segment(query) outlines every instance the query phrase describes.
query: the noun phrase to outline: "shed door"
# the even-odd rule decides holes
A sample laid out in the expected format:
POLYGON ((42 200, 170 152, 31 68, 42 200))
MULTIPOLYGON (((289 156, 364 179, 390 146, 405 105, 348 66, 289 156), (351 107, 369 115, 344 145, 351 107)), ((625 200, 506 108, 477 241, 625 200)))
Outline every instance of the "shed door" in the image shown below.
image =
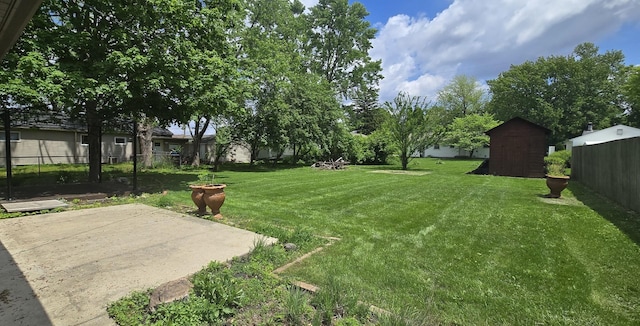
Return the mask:
POLYGON ((505 163, 503 167, 502 175, 522 177, 527 176, 527 168, 528 166, 527 161, 529 156, 528 154, 530 145, 527 137, 515 136, 509 138, 509 144, 503 148, 505 159, 505 163))

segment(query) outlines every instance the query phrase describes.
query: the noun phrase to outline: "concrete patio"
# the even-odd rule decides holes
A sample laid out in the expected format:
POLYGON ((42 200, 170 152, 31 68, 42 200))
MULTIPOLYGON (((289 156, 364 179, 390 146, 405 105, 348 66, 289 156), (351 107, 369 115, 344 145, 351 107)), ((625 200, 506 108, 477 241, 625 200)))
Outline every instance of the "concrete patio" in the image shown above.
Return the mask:
MULTIPOLYGON (((140 204, 125 205, 72 211, 0 220, 0 325, 108 325, 113 323, 106 314, 106 305, 135 290, 143 290, 194 273, 213 260, 222 262, 249 252, 261 235, 206 220, 140 204)), ((267 243, 274 243, 276 239, 266 237, 267 243)))

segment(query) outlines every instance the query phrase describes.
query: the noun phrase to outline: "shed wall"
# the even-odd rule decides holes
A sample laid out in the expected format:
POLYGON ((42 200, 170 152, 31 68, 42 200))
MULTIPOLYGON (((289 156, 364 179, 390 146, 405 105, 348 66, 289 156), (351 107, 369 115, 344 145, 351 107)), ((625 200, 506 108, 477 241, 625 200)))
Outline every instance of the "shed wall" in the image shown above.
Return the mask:
POLYGON ((522 120, 514 120, 506 123, 502 126, 491 130, 489 172, 494 175, 521 177, 544 177, 544 158, 546 151, 546 135, 544 130, 522 120))

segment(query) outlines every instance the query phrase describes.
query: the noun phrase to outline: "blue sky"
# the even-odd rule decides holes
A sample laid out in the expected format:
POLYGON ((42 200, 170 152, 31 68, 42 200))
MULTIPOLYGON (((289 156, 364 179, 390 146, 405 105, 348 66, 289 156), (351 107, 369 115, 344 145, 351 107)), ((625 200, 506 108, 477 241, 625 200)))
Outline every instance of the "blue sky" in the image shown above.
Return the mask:
MULTIPOLYGON (((391 100, 400 90, 431 98, 458 73, 475 77, 482 83, 489 79, 496 78, 500 72, 507 70, 511 64, 518 64, 544 56, 569 54, 579 43, 592 42, 600 47, 601 52, 608 50, 622 50, 628 64, 640 65, 640 0, 525 0, 360 0, 370 13, 368 20, 378 31, 370 53, 373 58, 382 60, 385 79, 381 82, 381 100, 391 100)), ((315 5, 319 0, 301 0, 308 7, 315 5)))

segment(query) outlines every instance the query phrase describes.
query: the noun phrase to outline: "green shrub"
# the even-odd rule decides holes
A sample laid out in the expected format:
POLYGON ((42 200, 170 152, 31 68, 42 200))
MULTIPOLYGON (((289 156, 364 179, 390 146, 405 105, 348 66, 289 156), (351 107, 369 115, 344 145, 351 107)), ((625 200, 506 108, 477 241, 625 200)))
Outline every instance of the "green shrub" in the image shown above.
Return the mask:
POLYGON ((159 196, 156 202, 156 206, 159 207, 163 208, 170 207, 174 205, 174 203, 172 199, 165 195, 161 195, 163 196, 159 196))
POLYGON ((195 274, 193 278, 193 290, 194 294, 207 300, 211 305, 208 306, 208 315, 219 317, 230 315, 234 309, 241 306, 241 302, 244 297, 244 293, 237 281, 233 276, 230 270, 225 268, 219 271, 217 270, 219 265, 215 264, 212 268, 208 268, 195 274))
POLYGON ((371 164, 388 164, 390 155, 394 152, 391 144, 389 140, 390 138, 386 132, 381 130, 377 130, 371 134, 366 137, 366 151, 369 155, 365 157, 364 163, 371 164))
POLYGON ((110 317, 113 318, 118 325, 127 326, 131 325, 132 326, 142 324, 146 317, 147 313, 147 307, 149 303, 149 296, 148 292, 133 292, 128 296, 117 301, 111 304, 107 307, 107 311, 110 317))
POLYGON ((571 151, 565 150, 560 150, 562 151, 557 151, 553 153, 545 158, 545 162, 548 160, 552 160, 552 163, 560 163, 564 164, 565 167, 571 167, 571 151))
POLYGON ((210 308, 210 304, 203 298, 195 297, 191 297, 187 299, 166 304, 162 304, 157 307, 155 312, 152 314, 150 319, 153 324, 160 325, 182 325, 186 326, 191 325, 199 325, 205 322, 214 322, 219 318, 210 312, 216 310, 210 308))

